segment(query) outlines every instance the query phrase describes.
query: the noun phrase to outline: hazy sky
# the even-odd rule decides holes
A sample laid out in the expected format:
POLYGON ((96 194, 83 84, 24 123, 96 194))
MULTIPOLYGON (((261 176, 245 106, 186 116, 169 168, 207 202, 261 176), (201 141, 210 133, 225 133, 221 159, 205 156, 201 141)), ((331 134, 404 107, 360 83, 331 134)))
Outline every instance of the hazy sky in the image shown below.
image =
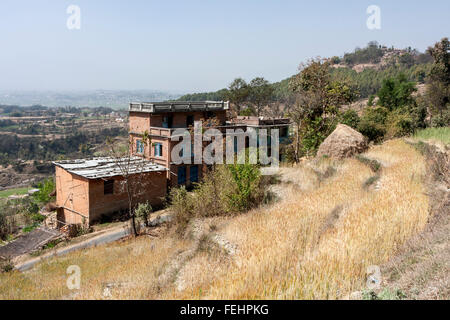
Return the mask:
POLYGON ((412 46, 422 51, 428 46, 450 34, 450 0, 413 1, 399 0, 286 1, 242 0, 203 1, 95 0, 0 0, 0 90, 73 90, 96 89, 156 89, 182 92, 216 90, 224 87, 238 75, 248 80, 260 75, 271 81, 278 81, 295 73, 299 63, 311 57, 340 55, 373 40, 389 46, 402 47, 412 46), (381 30, 369 30, 366 25, 367 16, 366 10, 369 5, 378 5, 381 10, 381 30), (81 7, 81 30, 68 30, 66 23, 70 15, 65 11, 72 4, 81 7))

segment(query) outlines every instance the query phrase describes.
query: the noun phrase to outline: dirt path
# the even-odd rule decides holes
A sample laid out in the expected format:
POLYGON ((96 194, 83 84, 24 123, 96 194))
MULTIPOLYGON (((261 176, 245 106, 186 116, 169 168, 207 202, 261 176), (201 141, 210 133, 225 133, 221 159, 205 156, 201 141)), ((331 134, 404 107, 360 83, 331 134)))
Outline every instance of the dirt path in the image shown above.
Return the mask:
MULTIPOLYGON (((131 234, 127 224, 126 224, 106 230, 98 231, 98 235, 97 235, 85 240, 59 248, 53 250, 43 255, 36 258, 22 260, 19 258, 15 264, 15 268, 20 271, 28 270, 41 261, 50 258, 67 254, 74 251, 109 243, 119 240, 130 235, 131 234)), ((166 212, 163 214, 154 214, 154 218, 149 221, 150 226, 156 226, 171 220, 171 213, 166 212)))

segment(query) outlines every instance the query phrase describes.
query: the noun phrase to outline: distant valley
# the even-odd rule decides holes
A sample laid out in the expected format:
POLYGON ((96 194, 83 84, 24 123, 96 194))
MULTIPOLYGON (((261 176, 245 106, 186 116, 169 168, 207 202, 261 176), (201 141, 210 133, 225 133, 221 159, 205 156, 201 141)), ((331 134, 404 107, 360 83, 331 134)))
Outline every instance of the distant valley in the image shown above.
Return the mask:
POLYGON ((127 108, 129 102, 134 101, 159 101, 170 100, 179 98, 181 94, 167 92, 154 90, 103 90, 81 91, 12 91, 2 90, 0 93, 0 104, 5 105, 17 105, 21 106, 42 105, 50 107, 63 107, 67 106, 76 107, 106 107, 114 109, 122 109, 127 108))

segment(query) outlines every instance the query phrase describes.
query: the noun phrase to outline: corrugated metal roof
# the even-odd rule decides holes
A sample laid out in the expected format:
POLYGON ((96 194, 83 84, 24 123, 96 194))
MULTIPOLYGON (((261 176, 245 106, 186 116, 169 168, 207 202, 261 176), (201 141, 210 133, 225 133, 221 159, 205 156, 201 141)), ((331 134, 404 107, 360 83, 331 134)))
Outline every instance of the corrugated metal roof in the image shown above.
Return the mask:
POLYGON ((123 176, 123 170, 120 168, 128 168, 129 174, 162 171, 168 171, 166 167, 156 164, 148 160, 139 157, 123 158, 119 159, 108 157, 101 158, 54 161, 53 164, 62 168, 71 173, 90 179, 95 179, 112 177, 117 176, 123 176))

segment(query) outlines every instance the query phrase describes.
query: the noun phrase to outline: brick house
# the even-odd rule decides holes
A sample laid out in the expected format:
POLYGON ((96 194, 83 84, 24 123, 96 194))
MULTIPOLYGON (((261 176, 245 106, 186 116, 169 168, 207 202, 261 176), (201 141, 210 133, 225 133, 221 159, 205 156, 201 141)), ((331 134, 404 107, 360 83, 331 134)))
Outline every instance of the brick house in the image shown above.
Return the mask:
MULTIPOLYGON (((103 216, 107 216, 120 211, 128 209, 128 200, 127 193, 123 185, 123 176, 121 171, 118 167, 117 160, 109 158, 96 158, 87 160, 66 160, 54 162, 55 167, 57 219, 67 224, 75 224, 90 225, 98 221, 102 220, 103 216)), ((140 178, 139 183, 143 186, 142 191, 136 197, 138 202, 149 201, 153 207, 160 205, 166 194, 167 179, 166 168, 141 158, 137 157, 130 159, 130 171, 133 176, 133 165, 140 178)), ((127 162, 129 159, 122 159, 127 162)))
POLYGON ((172 141, 173 134, 175 129, 192 127, 196 121, 206 121, 214 119, 216 128, 225 128, 227 125, 227 111, 229 107, 228 102, 169 102, 167 103, 131 103, 129 109, 129 131, 132 150, 136 155, 140 155, 151 161, 164 166, 169 169, 167 173, 168 185, 173 187, 179 185, 189 185, 200 180, 206 169, 206 165, 190 164, 176 165, 171 158, 172 149, 179 141, 172 141), (150 144, 146 144, 142 143, 142 135, 147 132, 151 142, 150 144))
POLYGON ((261 128, 269 131, 275 129, 280 129, 280 143, 288 143, 290 119, 284 118, 272 118, 239 116, 231 120, 227 120, 227 112, 229 108, 229 102, 205 101, 203 102, 173 102, 151 103, 130 103, 129 110, 129 130, 132 152, 154 162, 162 165, 169 169, 167 173, 168 185, 172 187, 180 185, 189 185, 200 180, 207 169, 205 164, 175 164, 171 158, 172 149, 179 141, 172 141, 173 134, 175 129, 192 127, 196 121, 208 122, 208 120, 214 119, 213 127, 225 133, 226 129, 241 129, 245 131, 249 128, 254 128, 257 134, 261 128), (146 132, 152 143, 146 145, 142 141, 142 137, 146 132))
MULTIPOLYGON (((290 120, 258 117, 237 117, 228 121, 227 114, 229 107, 229 102, 204 101, 206 102, 168 102, 146 103, 129 103, 129 132, 131 153, 137 163, 144 164, 145 170, 136 170, 136 175, 143 176, 143 181, 148 181, 148 185, 143 182, 142 186, 143 194, 139 196, 139 202, 148 201, 154 206, 161 203, 161 199, 167 194, 168 188, 183 185, 190 186, 194 183, 200 181, 208 169, 206 164, 178 164, 174 162, 171 156, 173 148, 180 142, 173 140, 176 128, 191 129, 196 121, 202 121, 204 128, 212 127, 224 133, 229 129, 239 129, 243 132, 252 127, 257 132, 262 129, 280 129, 280 143, 287 143, 289 139, 289 132, 290 120), (143 138, 144 134, 148 136, 150 143, 144 143, 143 138)), ((118 211, 128 209, 127 193, 119 188, 122 179, 112 159, 104 158, 85 160, 71 160, 55 162, 56 170, 56 184, 58 215, 58 220, 70 224, 91 224, 106 216, 118 211)), ((202 142, 203 147, 211 142, 202 142)), ((249 142, 245 139, 245 148, 249 142)), ((270 141, 267 148, 270 153, 270 141)), ((258 137, 258 147, 260 142, 258 137)))

